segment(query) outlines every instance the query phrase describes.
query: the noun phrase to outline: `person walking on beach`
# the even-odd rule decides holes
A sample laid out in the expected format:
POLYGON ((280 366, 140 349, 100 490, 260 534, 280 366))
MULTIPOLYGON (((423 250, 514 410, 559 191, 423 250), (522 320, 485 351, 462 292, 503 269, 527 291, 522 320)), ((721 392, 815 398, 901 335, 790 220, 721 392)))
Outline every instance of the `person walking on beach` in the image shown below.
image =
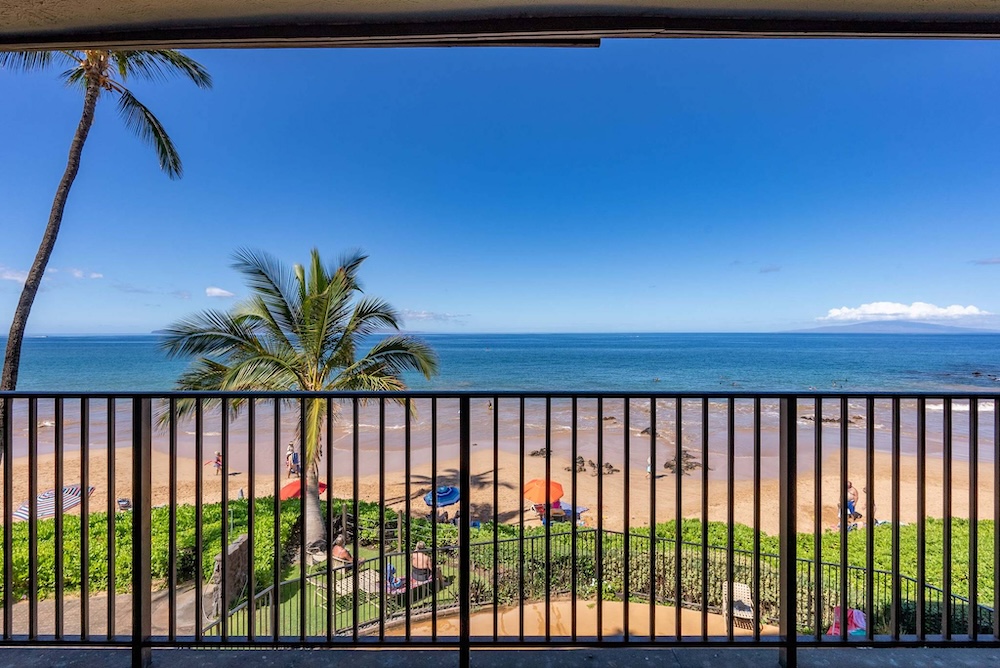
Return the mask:
POLYGON ((222 455, 220 451, 216 451, 214 461, 213 463, 216 475, 221 475, 222 465, 222 455))

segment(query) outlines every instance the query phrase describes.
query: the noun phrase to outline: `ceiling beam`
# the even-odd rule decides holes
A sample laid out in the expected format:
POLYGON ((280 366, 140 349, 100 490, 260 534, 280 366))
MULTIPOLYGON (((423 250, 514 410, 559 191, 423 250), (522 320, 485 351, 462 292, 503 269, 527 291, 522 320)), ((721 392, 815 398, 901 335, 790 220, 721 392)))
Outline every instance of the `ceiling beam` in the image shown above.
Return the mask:
POLYGON ((88 30, 19 34, 0 34, 0 49, 117 48, 154 48, 375 47, 452 46, 597 46, 601 38, 704 37, 782 38, 820 37, 825 38, 1000 38, 1000 17, 977 20, 959 19, 954 20, 846 18, 837 19, 678 17, 606 16, 581 16, 577 17, 537 17, 423 22, 347 23, 279 23, 252 25, 210 25, 186 27, 160 27, 114 30, 88 30))

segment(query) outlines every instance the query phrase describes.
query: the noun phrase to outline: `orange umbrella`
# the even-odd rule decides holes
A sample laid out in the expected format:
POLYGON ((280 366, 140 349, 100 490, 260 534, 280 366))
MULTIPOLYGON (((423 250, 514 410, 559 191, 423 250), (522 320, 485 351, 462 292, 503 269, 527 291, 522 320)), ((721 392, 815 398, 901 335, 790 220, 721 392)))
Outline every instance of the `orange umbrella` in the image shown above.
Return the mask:
MULTIPOLYGON (((286 500, 299 497, 301 492, 301 479, 297 479, 288 483, 280 489, 279 500, 286 500)), ((327 485, 321 481, 319 484, 319 491, 321 494, 326 491, 327 485)))
POLYGON ((559 483, 552 481, 547 482, 542 479, 533 479, 525 484, 523 491, 524 497, 536 504, 546 503, 547 491, 549 503, 553 503, 559 500, 564 494, 563 487, 559 483))

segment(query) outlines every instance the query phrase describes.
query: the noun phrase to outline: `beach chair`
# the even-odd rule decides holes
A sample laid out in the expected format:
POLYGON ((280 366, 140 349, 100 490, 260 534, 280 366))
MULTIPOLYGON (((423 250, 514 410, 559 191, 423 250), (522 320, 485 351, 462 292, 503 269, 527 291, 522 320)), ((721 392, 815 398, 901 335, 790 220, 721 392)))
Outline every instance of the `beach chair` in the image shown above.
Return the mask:
POLYGON ((733 582, 732 587, 733 600, 731 606, 728 597, 728 588, 723 584, 723 613, 725 617, 732 616, 734 626, 753 630, 754 618, 754 603, 750 587, 747 583, 733 582))
POLYGON ((555 523, 569 521, 569 518, 565 510, 560 506, 555 504, 546 512, 545 504, 535 504, 534 509, 537 514, 539 519, 544 526, 549 521, 555 523))

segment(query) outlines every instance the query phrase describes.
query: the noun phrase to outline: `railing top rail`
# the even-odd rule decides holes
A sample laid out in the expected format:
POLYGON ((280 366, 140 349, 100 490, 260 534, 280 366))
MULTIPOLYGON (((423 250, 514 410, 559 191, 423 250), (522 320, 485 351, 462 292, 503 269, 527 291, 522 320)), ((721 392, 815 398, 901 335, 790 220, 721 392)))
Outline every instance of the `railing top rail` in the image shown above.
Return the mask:
POLYGON ((0 398, 25 399, 39 398, 66 399, 92 398, 103 399, 164 399, 168 398, 215 399, 297 399, 322 398, 344 399, 465 398, 490 399, 498 398, 635 399, 700 399, 717 400, 740 399, 782 399, 786 398, 807 399, 871 398, 942 399, 1000 399, 1000 390, 962 391, 859 391, 837 392, 815 391, 653 391, 647 392, 631 391, 504 390, 500 391, 438 389, 434 390, 376 391, 341 391, 315 392, 296 391, 274 392, 243 391, 235 392, 166 390, 162 391, 0 391, 0 398))

